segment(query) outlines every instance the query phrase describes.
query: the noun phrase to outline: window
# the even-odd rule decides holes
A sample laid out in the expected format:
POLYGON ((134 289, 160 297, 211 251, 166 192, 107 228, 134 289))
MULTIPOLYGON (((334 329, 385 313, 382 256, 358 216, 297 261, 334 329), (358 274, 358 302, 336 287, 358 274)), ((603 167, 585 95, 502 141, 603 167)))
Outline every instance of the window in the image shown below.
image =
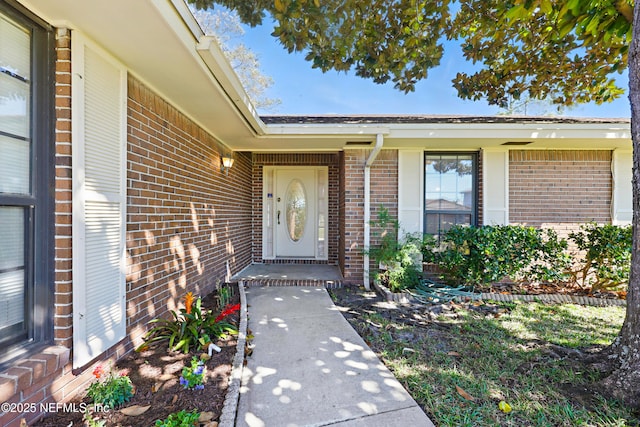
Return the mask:
POLYGON ((476 225, 477 209, 477 187, 476 183, 477 153, 425 153, 425 233, 437 236, 445 232, 454 225, 476 225))
POLYGON ((48 302, 51 295, 52 271, 52 229, 50 217, 53 212, 52 161, 50 146, 53 140, 52 112, 53 86, 52 62, 53 39, 50 31, 1 2, 0 7, 0 349, 0 360, 15 354, 16 346, 43 341, 51 336, 51 313, 48 302))

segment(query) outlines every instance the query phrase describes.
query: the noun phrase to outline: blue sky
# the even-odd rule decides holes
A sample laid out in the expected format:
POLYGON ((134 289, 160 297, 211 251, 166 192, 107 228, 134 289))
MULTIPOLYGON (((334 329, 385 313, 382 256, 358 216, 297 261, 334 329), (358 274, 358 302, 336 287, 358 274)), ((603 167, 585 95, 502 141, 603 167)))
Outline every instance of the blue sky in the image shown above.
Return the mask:
MULTIPOLYGON (((263 73, 273 78, 274 82, 268 93, 269 97, 278 98, 283 102, 274 110, 259 112, 269 114, 443 114, 495 115, 500 109, 483 101, 475 102, 459 99, 450 81, 458 71, 471 66, 462 57, 455 42, 448 45, 440 66, 431 70, 428 78, 417 85, 415 92, 405 94, 393 88, 393 84, 379 85, 356 76, 352 73, 323 72, 311 68, 311 64, 304 60, 304 54, 290 54, 278 44, 277 40, 270 35, 272 28, 268 26, 245 28, 244 43, 258 54, 263 73)), ((612 103, 602 105, 588 104, 565 110, 562 115, 581 117, 606 117, 611 118, 630 117, 629 99, 624 96, 612 103)), ((541 114, 554 109, 548 107, 533 108, 528 114, 541 114)), ((627 88, 627 74, 620 76, 620 86, 627 88)))

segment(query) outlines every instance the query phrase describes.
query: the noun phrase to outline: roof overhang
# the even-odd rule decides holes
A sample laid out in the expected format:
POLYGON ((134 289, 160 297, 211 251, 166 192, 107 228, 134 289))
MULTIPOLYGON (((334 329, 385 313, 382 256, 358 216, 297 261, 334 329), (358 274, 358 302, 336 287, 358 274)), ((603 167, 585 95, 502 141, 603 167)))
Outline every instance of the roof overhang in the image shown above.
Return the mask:
POLYGON ((107 51, 128 68, 129 72, 226 145, 233 147, 234 141, 255 138, 264 133, 264 126, 250 102, 240 82, 224 57, 220 48, 205 35, 183 0, 18 0, 28 9, 55 27, 66 27, 80 32, 107 51))
POLYGON ((266 116, 262 118, 267 122, 266 132, 261 141, 270 140, 284 145, 288 139, 304 138, 310 140, 330 139, 332 135, 340 135, 344 147, 358 141, 374 142, 376 133, 384 134, 384 148, 419 148, 439 150, 474 150, 507 146, 515 147, 524 146, 528 149, 631 149, 630 121, 626 119, 550 118, 523 117, 421 116, 402 116, 384 117, 372 115, 365 116, 266 116))
POLYGON ((376 141, 376 135, 384 135, 384 148, 416 148, 447 150, 474 150, 501 146, 506 143, 527 143, 527 149, 631 149, 630 123, 628 119, 591 119, 493 116, 489 117, 449 116, 258 116, 240 82, 214 39, 205 35, 183 0, 17 0, 31 11, 52 25, 77 30, 109 52, 129 69, 130 73, 147 85, 225 145, 234 150, 260 152, 307 151, 334 151, 349 147, 365 148, 376 141))

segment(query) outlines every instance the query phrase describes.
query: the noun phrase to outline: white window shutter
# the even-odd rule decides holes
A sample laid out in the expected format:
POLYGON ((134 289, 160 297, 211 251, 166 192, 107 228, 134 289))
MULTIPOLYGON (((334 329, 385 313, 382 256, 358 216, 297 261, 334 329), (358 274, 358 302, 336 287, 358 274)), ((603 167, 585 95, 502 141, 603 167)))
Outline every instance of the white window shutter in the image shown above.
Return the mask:
POLYGON ((633 196, 632 183, 633 155, 632 150, 614 150, 612 159, 613 192, 611 213, 613 225, 631 225, 633 216, 633 209, 632 200, 633 196))
POLYGON ((399 150, 398 155, 398 218, 400 225, 402 234, 420 233, 423 231, 424 209, 424 153, 422 150, 399 150))
POLYGON ((126 293, 125 282, 126 174, 126 69, 98 48, 85 42, 75 31, 72 38, 73 94, 72 104, 73 176, 73 304, 74 309, 73 358, 74 367, 83 366, 125 337, 126 331, 125 304, 126 293))
POLYGON ((483 149, 482 154, 483 167, 482 168, 483 210, 483 225, 509 225, 509 151, 505 149, 483 149))

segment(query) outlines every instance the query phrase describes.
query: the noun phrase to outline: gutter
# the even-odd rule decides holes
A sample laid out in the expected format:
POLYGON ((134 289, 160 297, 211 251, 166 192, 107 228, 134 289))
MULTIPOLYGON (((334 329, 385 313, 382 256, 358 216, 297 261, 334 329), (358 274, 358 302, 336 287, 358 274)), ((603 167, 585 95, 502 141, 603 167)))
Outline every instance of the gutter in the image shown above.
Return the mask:
POLYGON ((365 163, 364 168, 364 256, 363 277, 365 289, 370 291, 370 266, 369 268, 370 261, 368 253, 370 249, 370 232, 371 212, 370 189, 371 182, 370 171, 371 167, 381 150, 384 143, 384 136, 379 132, 376 136, 376 143, 365 163))

